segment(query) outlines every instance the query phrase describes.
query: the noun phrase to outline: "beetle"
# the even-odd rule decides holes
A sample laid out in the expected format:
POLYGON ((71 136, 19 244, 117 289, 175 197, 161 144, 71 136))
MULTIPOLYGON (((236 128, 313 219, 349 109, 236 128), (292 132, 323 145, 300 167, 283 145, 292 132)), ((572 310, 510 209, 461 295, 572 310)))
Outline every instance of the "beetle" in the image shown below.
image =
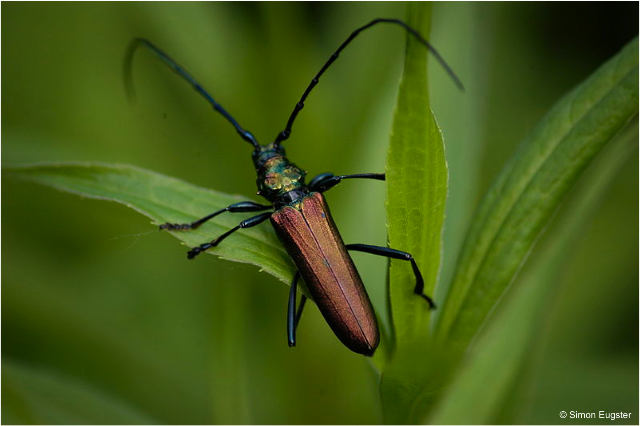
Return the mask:
POLYGON ((232 124, 242 139, 253 146, 252 158, 257 175, 258 194, 270 201, 268 206, 249 201, 236 203, 188 224, 167 223, 160 225, 160 230, 183 231, 195 229, 222 213, 260 212, 270 210, 241 221, 238 225, 212 240, 191 249, 187 258, 192 259, 201 253, 218 245, 236 231, 253 227, 270 220, 276 233, 297 268, 290 288, 287 317, 287 336, 290 348, 296 345, 296 330, 307 298, 303 294, 296 310, 298 280, 302 278, 330 328, 345 346, 356 353, 371 357, 378 346, 380 338, 376 315, 359 274, 348 251, 358 251, 410 262, 416 282, 413 292, 427 301, 429 309, 436 309, 433 300, 424 293, 424 281, 418 265, 410 253, 391 248, 362 244, 345 244, 332 217, 323 193, 346 179, 362 179, 385 180, 385 174, 371 173, 346 175, 320 174, 305 184, 305 172, 286 157, 282 142, 290 137, 292 127, 308 96, 321 77, 348 44, 363 31, 378 24, 386 23, 400 26, 413 36, 433 54, 459 88, 463 89, 461 82, 439 54, 418 32, 401 20, 378 18, 353 31, 331 56, 312 80, 295 106, 284 129, 280 132, 272 143, 261 145, 251 132, 244 129, 186 70, 163 51, 144 38, 134 39, 130 44, 125 61, 125 82, 130 96, 133 90, 131 72, 134 53, 140 47, 147 48, 190 85, 219 113, 232 124))

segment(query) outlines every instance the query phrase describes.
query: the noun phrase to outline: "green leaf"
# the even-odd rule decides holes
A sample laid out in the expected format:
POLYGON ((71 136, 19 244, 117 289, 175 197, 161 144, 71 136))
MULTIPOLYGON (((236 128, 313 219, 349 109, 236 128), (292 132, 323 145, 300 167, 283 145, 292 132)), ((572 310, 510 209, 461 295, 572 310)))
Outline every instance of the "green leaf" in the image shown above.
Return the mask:
POLYGON ((2 416, 3 424, 156 424, 157 422, 135 408, 99 389, 94 388, 76 379, 56 373, 31 368, 3 359, 2 364, 2 416))
MULTIPOLYGON (((89 163, 43 164, 15 167, 4 167, 4 171, 21 178, 30 180, 65 191, 92 198, 114 201, 124 204, 151 218, 156 226, 165 222, 177 223, 188 223, 236 202, 246 200, 245 197, 230 195, 192 185, 180 180, 132 166, 89 163)), ((239 231, 218 247, 206 252, 227 260, 253 264, 284 282, 290 284, 294 269, 290 259, 271 227, 267 225, 239 231)), ((246 216, 235 214, 223 214, 195 230, 170 233, 187 245, 192 247, 211 240, 237 225, 246 216)))
POLYGON ((561 223, 554 227, 559 230, 534 264, 533 272, 508 298, 495 317, 491 319, 486 331, 480 336, 473 352, 460 368, 445 397, 428 422, 434 424, 493 424, 500 423, 499 415, 505 411, 518 409, 510 406, 513 390, 537 360, 532 359, 535 348, 546 346, 544 329, 552 329, 546 320, 555 298, 560 291, 560 286, 567 282, 561 278, 568 255, 580 240, 620 168, 631 155, 637 155, 637 125, 623 135, 597 164, 597 169, 587 175, 588 181, 581 185, 576 201, 568 211, 562 212, 561 223))
MULTIPOLYGON (((425 293, 433 297, 441 263, 442 235, 448 178, 442 135, 430 109, 427 79, 427 49, 409 34, 404 72, 400 86, 387 162, 387 204, 389 246, 412 254, 421 270, 425 283, 425 293)), ((414 417, 411 406, 424 383, 429 381, 425 376, 433 373, 427 360, 430 311, 427 302, 413 293, 416 282, 410 263, 393 260, 390 265, 389 280, 389 293, 395 343, 395 352, 391 361, 384 368, 381 386, 383 409, 388 423, 403 423, 414 417)), ((408 24, 427 37, 430 29, 430 3, 408 3, 408 24)), ((417 412, 422 413, 422 406, 417 412)))
POLYGON ((514 278, 536 240, 560 204, 564 196, 596 155, 638 111, 638 42, 636 38, 585 81, 561 100, 543 119, 530 136, 524 140, 518 151, 493 185, 481 204, 467 236, 450 290, 437 325, 438 338, 463 348, 469 343, 514 278))
MULTIPOLYGON (((386 168, 387 178, 387 205, 389 246, 412 254, 421 270, 425 283, 425 294, 433 295, 441 262, 442 234, 448 175, 442 135, 430 110, 427 81, 427 49, 409 34, 404 72, 400 86, 386 168)), ((428 331, 429 310, 426 301, 413 293, 416 281, 410 263, 402 261, 392 261, 390 268, 390 300, 396 343, 425 338, 428 331)), ((409 3, 409 25, 424 35, 428 34, 430 26, 430 4, 409 3)))

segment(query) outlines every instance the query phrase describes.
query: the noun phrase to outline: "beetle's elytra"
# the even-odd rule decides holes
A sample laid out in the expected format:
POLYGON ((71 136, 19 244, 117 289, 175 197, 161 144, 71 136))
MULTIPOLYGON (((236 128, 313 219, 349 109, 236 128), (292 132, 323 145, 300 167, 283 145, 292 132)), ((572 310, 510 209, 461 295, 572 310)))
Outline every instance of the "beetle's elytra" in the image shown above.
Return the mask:
POLYGON ((306 184, 304 171, 288 160, 281 143, 290 137, 292 126, 306 99, 321 77, 342 51, 359 33, 379 23, 388 23, 401 26, 424 45, 437 59, 461 89, 463 85, 433 47, 415 30, 402 21, 394 19, 376 19, 351 33, 313 79, 294 108, 284 130, 269 145, 260 145, 252 133, 247 131, 178 63, 146 39, 136 39, 130 44, 125 65, 125 80, 128 91, 132 94, 131 65, 135 50, 141 46, 147 48, 185 80, 218 112, 232 124, 240 136, 254 147, 252 157, 257 175, 258 194, 270 201, 268 206, 249 201, 236 203, 189 224, 162 224, 160 230, 183 231, 197 228, 207 221, 222 213, 257 212, 271 210, 241 221, 238 225, 211 241, 194 248, 188 252, 188 258, 192 259, 202 252, 216 246, 236 231, 255 226, 269 219, 297 269, 291 286, 287 319, 288 342, 291 347, 296 345, 296 329, 307 298, 303 295, 296 312, 297 280, 302 277, 326 321, 343 344, 354 352, 369 356, 373 355, 379 343, 379 330, 374 311, 362 281, 348 251, 359 251, 410 262, 416 279, 414 293, 426 300, 430 308, 436 308, 431 298, 423 294, 424 284, 418 265, 410 254, 394 249, 363 244, 345 244, 332 218, 323 193, 346 179, 364 179, 385 180, 385 175, 372 173, 335 176, 330 173, 320 174, 306 184))
POLYGON ((298 206, 284 206, 271 216, 271 221, 277 234, 295 263, 325 319, 341 342, 354 352, 372 356, 379 343, 379 333, 374 311, 359 274, 346 248, 335 224, 322 194, 318 192, 313 192, 300 200, 298 206))

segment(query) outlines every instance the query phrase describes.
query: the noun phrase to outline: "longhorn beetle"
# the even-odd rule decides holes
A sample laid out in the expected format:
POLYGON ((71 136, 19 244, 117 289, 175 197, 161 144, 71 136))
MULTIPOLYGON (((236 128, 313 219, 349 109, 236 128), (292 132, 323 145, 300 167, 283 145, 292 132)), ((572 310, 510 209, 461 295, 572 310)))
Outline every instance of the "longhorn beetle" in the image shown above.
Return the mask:
POLYGON ((452 70, 434 48, 415 30, 402 21, 395 19, 376 19, 352 32, 326 62, 312 80, 295 106, 285 127, 269 145, 260 145, 252 133, 246 130, 178 63, 146 39, 138 38, 131 42, 125 61, 125 81, 128 93, 132 94, 132 81, 131 72, 133 55, 139 46, 150 50, 179 76, 193 87, 210 105, 233 125, 240 137, 253 146, 252 158, 257 174, 258 194, 269 200, 270 206, 248 201, 236 203, 188 224, 166 223, 160 226, 160 230, 181 231, 195 229, 221 213, 257 212, 272 210, 241 221, 238 225, 214 239, 190 250, 187 258, 192 259, 201 253, 216 246, 236 231, 256 226, 269 219, 297 269, 290 288, 287 319, 288 342, 290 347, 296 345, 296 331, 306 300, 303 294, 296 312, 297 288, 298 279, 302 277, 326 321, 343 344, 356 353, 372 356, 379 343, 379 329, 371 303, 361 279, 348 251, 358 251, 410 262, 416 281, 413 293, 425 299, 431 309, 436 309, 432 299, 423 293, 424 283, 419 267, 411 254, 391 248, 362 244, 345 245, 331 215, 323 193, 346 179, 364 179, 385 180, 385 174, 371 173, 346 175, 320 174, 306 184, 304 171, 288 160, 281 144, 290 137, 293 124, 311 91, 318 83, 320 78, 338 57, 345 47, 363 31, 381 23, 395 24, 404 28, 431 52, 461 90, 463 86, 452 70))

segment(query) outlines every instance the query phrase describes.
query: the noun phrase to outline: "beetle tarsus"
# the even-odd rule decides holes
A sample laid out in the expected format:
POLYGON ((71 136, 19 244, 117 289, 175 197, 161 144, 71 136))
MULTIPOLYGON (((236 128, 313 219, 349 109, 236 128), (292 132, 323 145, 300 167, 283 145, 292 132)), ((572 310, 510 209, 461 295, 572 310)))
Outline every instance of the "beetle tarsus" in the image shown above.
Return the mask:
POLYGON ((161 230, 176 231, 181 231, 195 229, 198 227, 198 224, 194 225, 195 224, 180 224, 170 223, 166 223, 159 226, 160 231, 161 230))
POLYGON ((428 302, 430 311, 431 310, 436 310, 437 308, 436 304, 433 301, 430 297, 422 293, 415 293, 420 296, 428 302))
POLYGON ((196 247, 192 249, 187 253, 187 255, 188 259, 192 260, 193 259, 199 254, 205 250, 204 248, 200 247, 196 247))
MULTIPOLYGON (((208 243, 202 244, 199 246, 192 249, 188 252, 188 258, 192 259, 199 254, 204 251, 210 248, 215 247, 226 238, 233 233, 242 228, 249 228, 257 225, 263 222, 271 216, 271 212, 267 213, 263 213, 257 216, 247 219, 243 221, 237 226, 229 230, 208 243)), ((198 227, 201 223, 197 223, 198 227)))

